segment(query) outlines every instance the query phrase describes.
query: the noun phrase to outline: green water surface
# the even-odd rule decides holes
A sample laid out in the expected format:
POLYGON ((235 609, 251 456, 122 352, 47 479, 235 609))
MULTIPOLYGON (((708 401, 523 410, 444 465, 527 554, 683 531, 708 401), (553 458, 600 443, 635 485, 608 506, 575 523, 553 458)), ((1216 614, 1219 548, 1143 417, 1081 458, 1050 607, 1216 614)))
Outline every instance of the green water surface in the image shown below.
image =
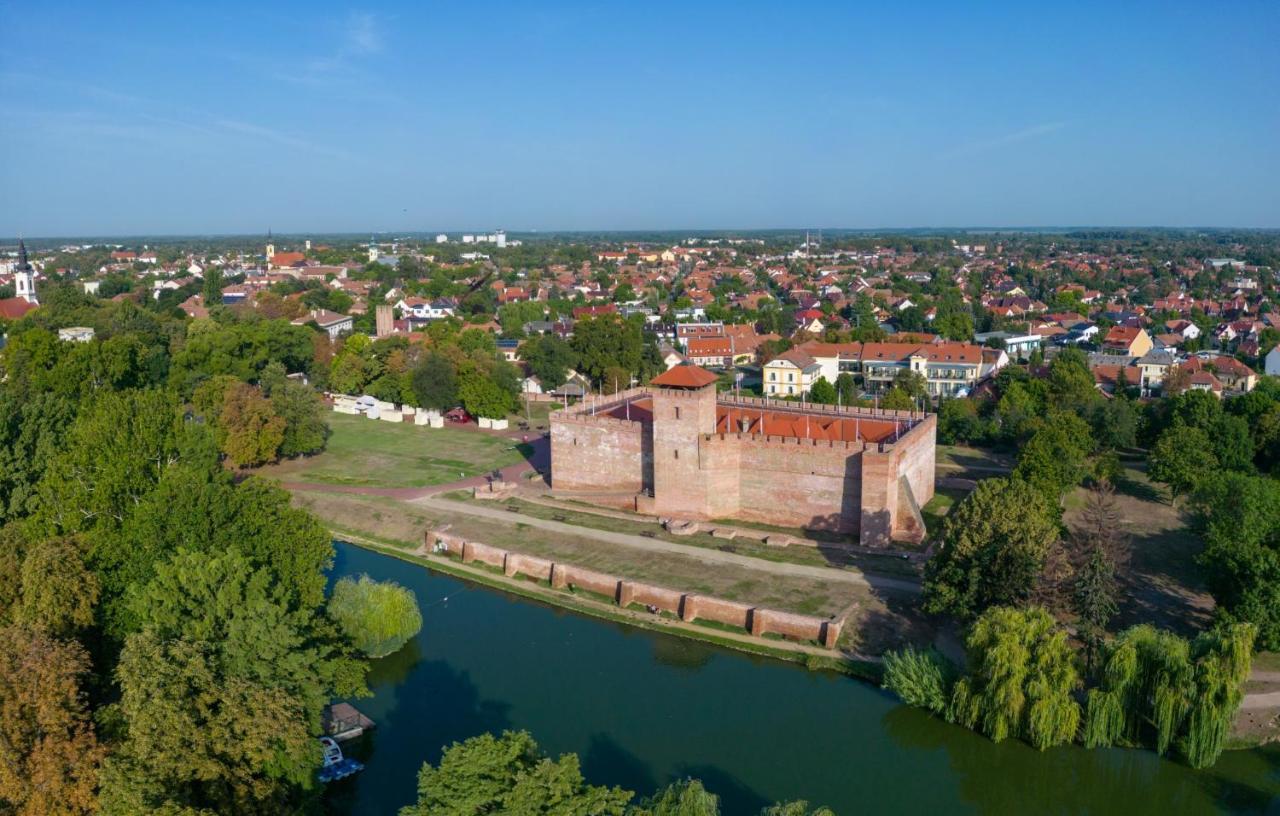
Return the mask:
POLYGON ((548 753, 577 752, 587 780, 647 792, 678 777, 696 776, 721 797, 725 815, 751 814, 774 800, 803 798, 832 807, 839 815, 902 814, 1280 814, 1280 748, 1227 752, 1214 768, 1200 772, 1140 750, 1061 748, 1040 752, 1013 740, 998 744, 896 702, 890 695, 859 681, 585 617, 429 572, 423 567, 340 543, 333 576, 368 574, 379 580, 393 580, 414 590, 425 615, 421 634, 396 654, 375 662, 369 683, 375 696, 353 702, 379 726, 348 749, 367 763, 366 771, 327 790, 326 809, 334 815, 391 814, 415 798, 416 773, 423 761, 437 762, 444 745, 487 731, 527 728, 548 753))

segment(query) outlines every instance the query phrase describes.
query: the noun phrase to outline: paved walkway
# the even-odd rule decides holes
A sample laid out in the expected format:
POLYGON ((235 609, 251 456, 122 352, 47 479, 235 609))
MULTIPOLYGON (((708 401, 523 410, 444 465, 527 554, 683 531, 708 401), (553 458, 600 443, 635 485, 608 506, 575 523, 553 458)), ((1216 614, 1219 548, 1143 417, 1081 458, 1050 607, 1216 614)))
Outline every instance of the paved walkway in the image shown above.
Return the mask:
POLYGON ((710 548, 681 544, 660 539, 585 527, 513 513, 476 503, 460 502, 426 496, 410 499, 412 504, 446 514, 468 515, 510 525, 518 523, 550 532, 589 538, 655 553, 675 554, 692 558, 708 564, 729 564, 782 575, 819 580, 858 584, 872 589, 887 590, 916 594, 920 592, 920 584, 910 580, 864 573, 854 570, 769 561, 710 548))

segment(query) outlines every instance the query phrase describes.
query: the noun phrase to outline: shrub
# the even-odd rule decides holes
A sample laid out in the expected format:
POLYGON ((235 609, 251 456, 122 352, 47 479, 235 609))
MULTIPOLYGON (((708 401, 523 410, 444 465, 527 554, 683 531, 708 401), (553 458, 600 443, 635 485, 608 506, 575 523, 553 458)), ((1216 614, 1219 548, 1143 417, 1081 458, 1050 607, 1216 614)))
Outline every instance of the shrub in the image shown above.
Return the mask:
POLYGON ((886 653, 884 660, 884 687, 894 692, 907 704, 927 709, 936 714, 943 714, 950 696, 951 666, 943 657, 933 650, 918 651, 909 646, 900 651, 886 653))
POLYGON ((362 574, 358 579, 342 578, 334 587, 328 606, 329 612, 355 646, 370 657, 383 657, 396 651, 421 630, 422 618, 413 592, 393 582, 378 582, 362 574))

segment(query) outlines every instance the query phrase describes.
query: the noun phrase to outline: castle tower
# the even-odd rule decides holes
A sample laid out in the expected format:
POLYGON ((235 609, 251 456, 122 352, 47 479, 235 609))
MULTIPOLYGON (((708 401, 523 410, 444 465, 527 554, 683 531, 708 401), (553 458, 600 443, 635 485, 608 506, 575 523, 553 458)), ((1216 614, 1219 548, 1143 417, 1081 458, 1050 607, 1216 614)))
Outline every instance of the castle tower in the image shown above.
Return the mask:
POLYGON ((653 473, 654 509, 657 514, 690 517, 706 516, 708 506, 706 481, 700 470, 699 455, 702 435, 714 434, 716 426, 716 376, 697 366, 681 364, 651 380, 653 408, 653 473))
POLYGON ((35 274, 29 262, 27 250, 24 242, 20 237, 19 244, 19 256, 14 278, 16 297, 21 298, 32 304, 39 305, 35 286, 35 274))

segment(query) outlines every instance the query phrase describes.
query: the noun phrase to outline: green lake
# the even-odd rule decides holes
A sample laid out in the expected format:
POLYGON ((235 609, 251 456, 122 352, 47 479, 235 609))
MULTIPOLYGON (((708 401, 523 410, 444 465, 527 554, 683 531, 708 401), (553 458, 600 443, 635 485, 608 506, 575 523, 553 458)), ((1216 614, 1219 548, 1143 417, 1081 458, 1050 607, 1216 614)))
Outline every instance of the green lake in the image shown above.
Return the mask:
POLYGON ((416 565, 339 543, 333 576, 366 574, 412 588, 424 612, 421 635, 396 654, 375 662, 369 683, 375 696, 353 702, 377 723, 377 729, 346 748, 368 764, 364 772, 327 790, 327 812, 347 816, 392 813, 415 798, 416 772, 424 761, 438 762, 443 746, 486 731, 528 729, 547 753, 577 752, 587 779, 647 793, 673 779, 695 776, 721 797, 725 815, 751 814, 774 800, 802 798, 831 807, 841 816, 872 814, 1194 814, 1207 813, 1280 814, 1280 748, 1227 752, 1214 768, 1199 772, 1146 751, 1061 748, 1042 753, 1012 740, 999 745, 898 703, 894 697, 856 680, 581 616, 435 573, 416 565))

